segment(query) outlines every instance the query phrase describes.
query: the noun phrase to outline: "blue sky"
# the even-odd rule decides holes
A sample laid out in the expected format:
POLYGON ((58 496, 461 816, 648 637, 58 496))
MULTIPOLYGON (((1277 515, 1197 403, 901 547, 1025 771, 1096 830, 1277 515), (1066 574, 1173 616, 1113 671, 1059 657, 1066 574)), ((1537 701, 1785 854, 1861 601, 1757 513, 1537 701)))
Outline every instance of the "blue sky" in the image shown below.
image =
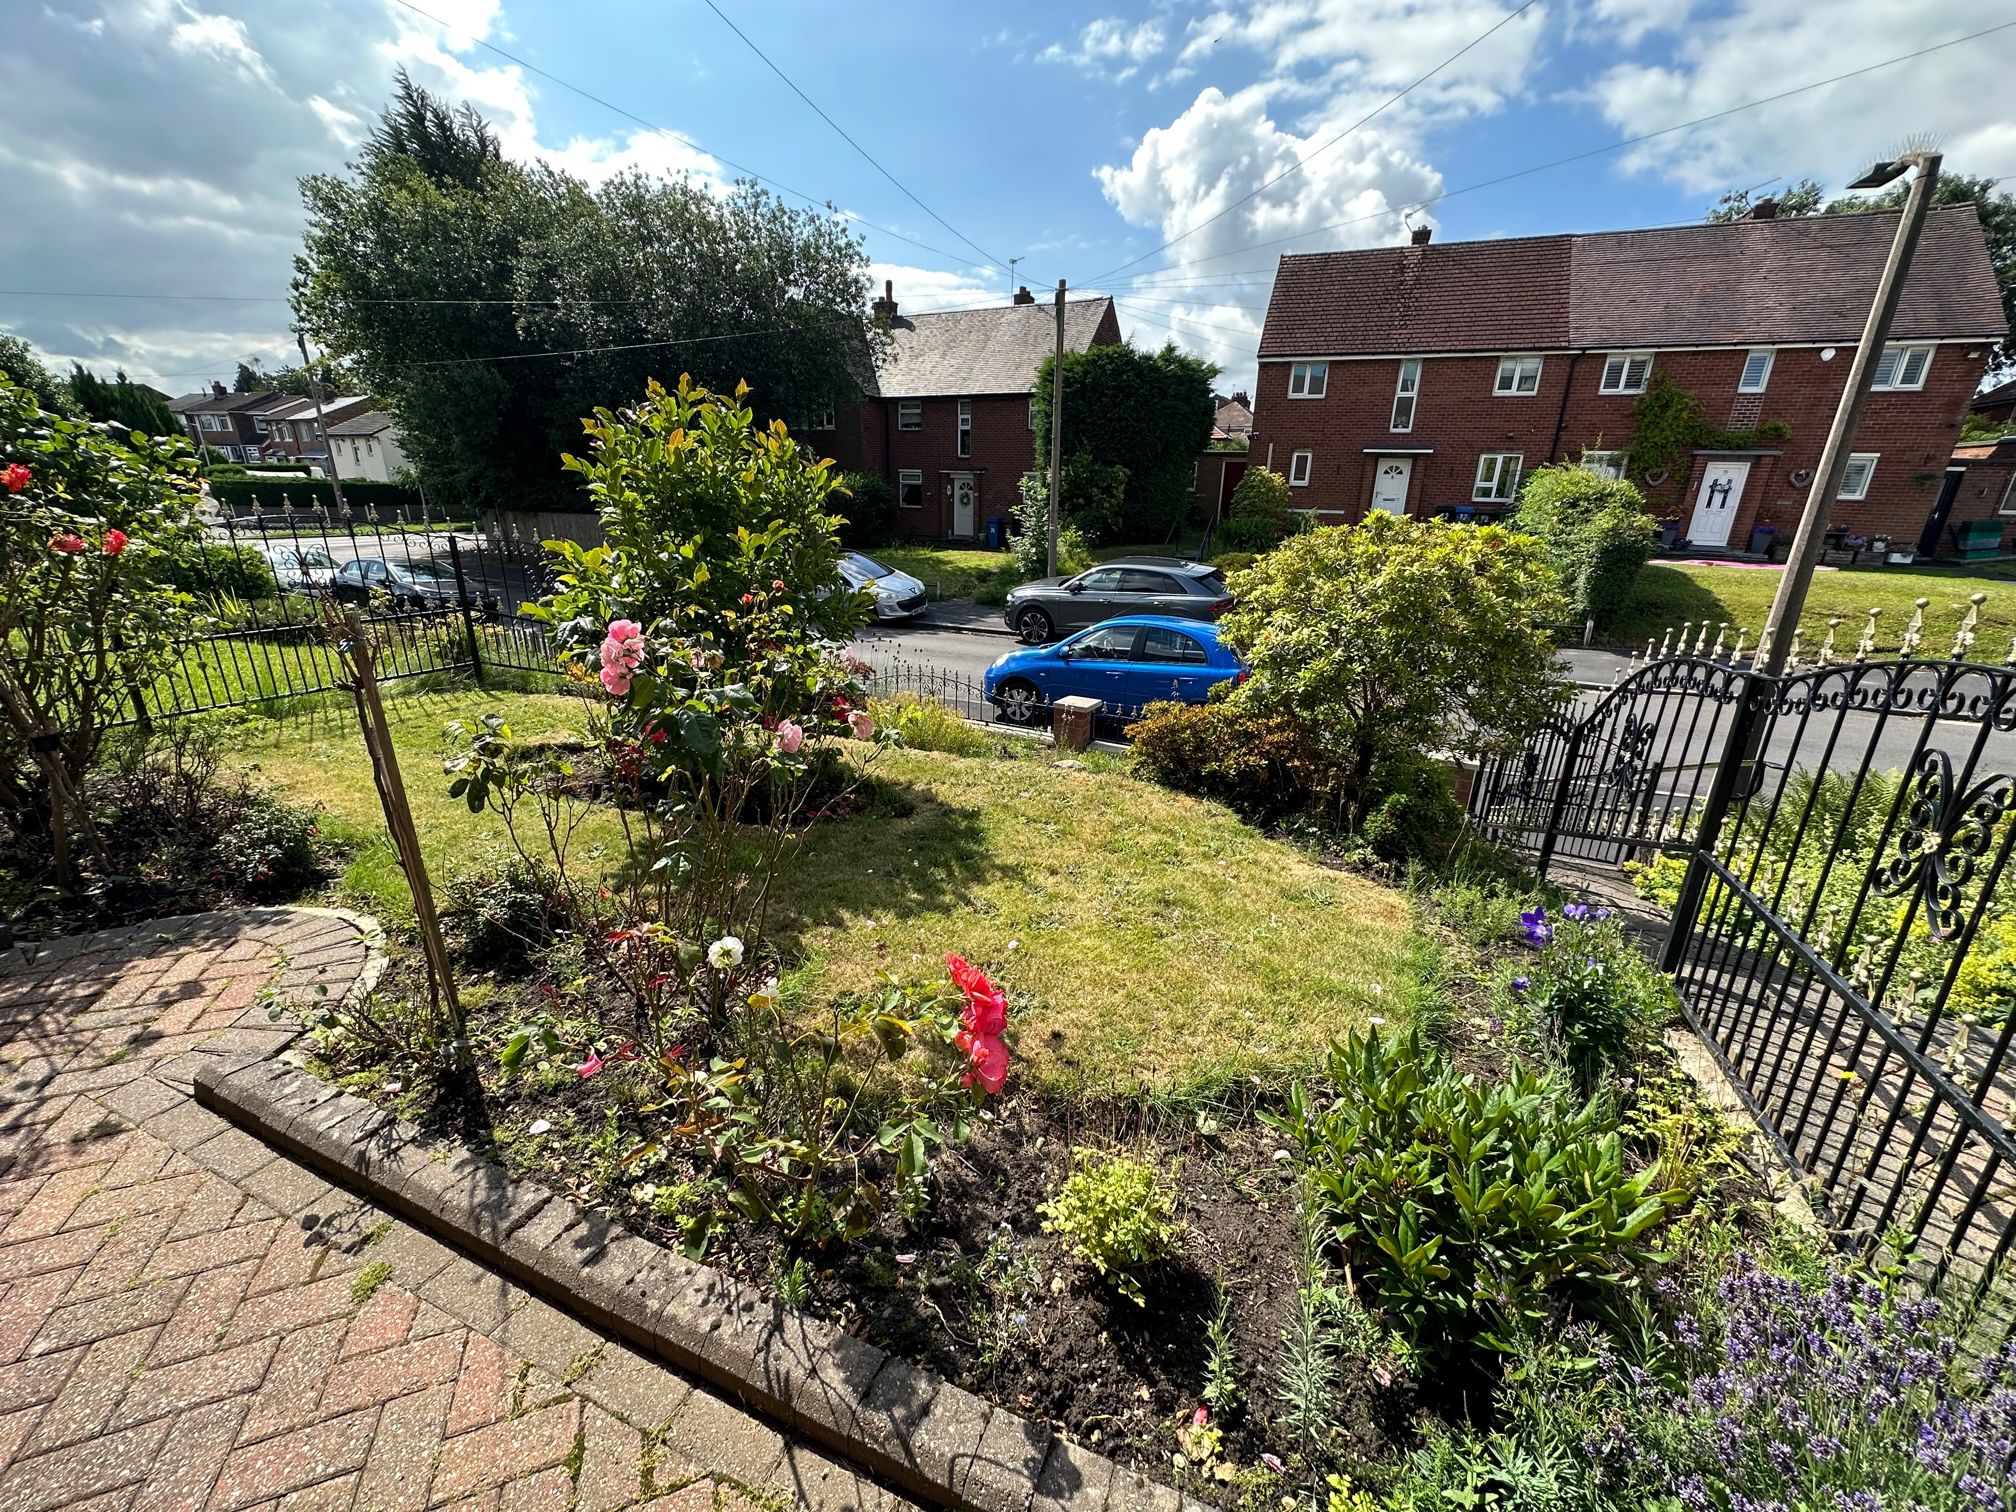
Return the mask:
MULTIPOLYGON (((1014 281, 1119 295, 1125 330, 1144 344, 1175 338, 1225 366, 1227 388, 1245 384, 1277 254, 1402 240, 1400 207, 2016 19, 2008 0, 1836 0, 1823 7, 1758 0, 1541 0, 1514 16, 1520 0, 1237 0, 1001 9, 899 0, 870 7, 748 0, 722 10, 944 223, 930 216, 826 124, 701 0, 350 0, 281 7, 249 0, 3 0, 10 19, 0 78, 11 121, 0 150, 12 210, 0 220, 0 286, 41 294, 0 294, 0 322, 61 359, 119 366, 177 392, 247 356, 285 357, 287 264, 299 235, 298 175, 339 169, 402 63, 429 87, 472 100, 498 123, 511 152, 545 157, 593 179, 627 166, 727 182, 744 166, 926 246, 867 229, 869 254, 906 309, 950 308, 1004 298, 1014 281), (697 144, 653 132, 480 46, 485 41, 697 144), (269 297, 238 302, 106 297, 174 293, 269 297), (1395 104, 1384 102, 1469 44, 1469 50, 1395 104), (1245 204, 1234 203, 1299 160, 1304 166, 1245 204)), ((1832 186, 1914 133, 1938 137, 1956 170, 2016 175, 2015 29, 1587 161, 1444 199, 1414 214, 1448 240, 1695 220, 1722 191, 1813 176, 1832 186)))

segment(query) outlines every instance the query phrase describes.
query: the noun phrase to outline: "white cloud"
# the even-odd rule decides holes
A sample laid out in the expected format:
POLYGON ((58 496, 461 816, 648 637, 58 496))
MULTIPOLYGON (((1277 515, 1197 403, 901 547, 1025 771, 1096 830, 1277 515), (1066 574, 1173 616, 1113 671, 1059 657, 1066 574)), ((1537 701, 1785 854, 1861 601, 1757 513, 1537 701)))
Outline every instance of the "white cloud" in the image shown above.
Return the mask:
MULTIPOLYGON (((1691 193, 1707 195, 1772 174, 1839 184, 1910 137, 1925 132, 1943 140, 1952 169, 1997 174, 2016 170, 2016 96, 2009 91, 2009 33, 1926 55, 1634 147, 1621 156, 1624 171, 1665 178, 1691 193)), ((1658 63, 1621 63, 1596 79, 1590 94, 1605 118, 1626 135, 1710 114, 1980 29, 1987 16, 1972 0, 1925 0, 1911 11, 1909 30, 1900 30, 1893 0, 1838 0, 1824 7, 1787 6, 1772 0, 1741 0, 1724 13, 1697 16, 1658 63)))
POLYGON ((1132 25, 1116 17, 1099 17, 1085 26, 1074 43, 1053 42, 1036 55, 1039 62, 1071 65, 1086 73, 1106 78, 1112 83, 1123 83, 1138 73, 1143 65, 1162 51, 1168 38, 1161 22, 1151 19, 1132 25))
POLYGON ((980 270, 950 272, 895 263, 872 262, 869 266, 871 290, 879 298, 885 282, 890 283, 901 314, 911 315, 940 310, 960 309, 1007 303, 1009 292, 998 275, 989 276, 980 270))

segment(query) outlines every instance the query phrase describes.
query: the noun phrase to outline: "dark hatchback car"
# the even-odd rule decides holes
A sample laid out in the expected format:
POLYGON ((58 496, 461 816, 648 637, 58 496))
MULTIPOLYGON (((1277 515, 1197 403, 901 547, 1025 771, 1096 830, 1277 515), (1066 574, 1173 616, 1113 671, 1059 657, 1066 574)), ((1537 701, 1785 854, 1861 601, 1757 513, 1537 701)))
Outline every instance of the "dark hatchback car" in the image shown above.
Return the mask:
POLYGON ((1004 620, 1025 642, 1034 645, 1120 615, 1161 615, 1194 620, 1214 620, 1233 604, 1222 575, 1210 565, 1176 558, 1143 556, 1114 560, 1068 578, 1049 578, 1021 585, 1010 592, 1004 606, 1004 620))
MULTIPOLYGON (((368 604, 376 593, 387 595, 395 608, 405 610, 431 610, 454 606, 458 601, 456 578, 449 567, 428 559, 415 559, 409 562, 391 562, 379 559, 361 558, 344 563, 328 582, 328 591, 340 602, 368 604)), ((469 607, 477 607, 473 597, 469 607)))

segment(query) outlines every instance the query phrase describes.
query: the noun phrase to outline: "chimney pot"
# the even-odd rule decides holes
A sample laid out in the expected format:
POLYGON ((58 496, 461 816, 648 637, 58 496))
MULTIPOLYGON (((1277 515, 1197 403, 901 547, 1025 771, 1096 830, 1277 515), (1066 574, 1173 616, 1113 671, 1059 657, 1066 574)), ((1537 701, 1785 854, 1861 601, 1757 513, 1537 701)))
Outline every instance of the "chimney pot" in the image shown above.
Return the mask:
POLYGON ((227 391, 224 385, 219 381, 213 380, 212 387, 213 398, 222 398, 226 396, 227 391))
POLYGON ((1759 221, 1767 221, 1775 219, 1779 205, 1777 198, 1767 196, 1757 201, 1746 214, 1745 219, 1759 221))
POLYGON ((898 308, 893 296, 893 279, 885 279, 884 292, 883 296, 872 303, 871 308, 874 319, 884 325, 893 323, 898 313, 898 308))
POLYGON ((1411 244, 1415 246, 1424 246, 1430 243, 1433 232, 1432 226, 1425 225, 1412 228, 1411 235, 1411 244))
POLYGON ((1018 306, 1033 305, 1035 301, 1033 294, 1027 286, 1021 286, 1016 291, 1013 297, 1013 304, 1018 306))

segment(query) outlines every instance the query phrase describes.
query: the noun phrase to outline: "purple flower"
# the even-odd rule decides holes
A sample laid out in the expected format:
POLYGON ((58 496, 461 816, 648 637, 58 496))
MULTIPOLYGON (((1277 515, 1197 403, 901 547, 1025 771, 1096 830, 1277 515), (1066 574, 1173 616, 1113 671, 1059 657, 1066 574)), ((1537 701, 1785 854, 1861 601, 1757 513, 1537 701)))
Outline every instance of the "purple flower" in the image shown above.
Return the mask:
POLYGON ((1579 922, 1585 920, 1590 916, 1591 908, 1587 902, 1577 901, 1564 905, 1563 914, 1567 919, 1579 922))
POLYGON ((1597 922, 1608 920, 1612 915, 1612 910, 1606 907, 1597 907, 1590 916, 1597 922))
POLYGON ((1536 946, 1544 946, 1552 940, 1554 931, 1546 922, 1544 905, 1537 905, 1532 909, 1521 913, 1520 920, 1523 931, 1528 942, 1536 946))
POLYGON ((1513 978, 1510 984, 1510 988, 1514 995, 1522 997, 1530 991, 1531 984, 1528 976, 1520 975, 1513 978))

